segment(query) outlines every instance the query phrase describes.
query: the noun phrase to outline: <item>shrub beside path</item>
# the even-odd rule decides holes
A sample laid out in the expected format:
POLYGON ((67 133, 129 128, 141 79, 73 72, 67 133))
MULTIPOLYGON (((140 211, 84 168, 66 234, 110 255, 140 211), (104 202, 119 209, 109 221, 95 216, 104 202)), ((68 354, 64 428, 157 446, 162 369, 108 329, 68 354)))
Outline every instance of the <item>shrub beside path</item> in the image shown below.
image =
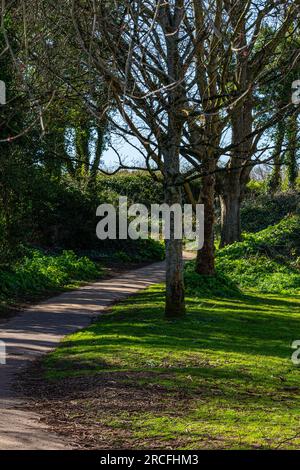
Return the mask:
MULTIPOLYGON (((115 302, 151 285, 163 281, 165 274, 165 262, 160 262, 132 271, 110 279, 104 280, 82 287, 77 290, 65 293, 25 310, 5 323, 0 325, 0 340, 5 342, 7 350, 7 365, 0 365, 0 450, 42 450, 51 449, 56 450, 69 448, 62 441, 61 437, 57 436, 49 431, 47 427, 39 421, 39 416, 31 412, 24 410, 25 397, 15 387, 18 374, 27 368, 31 361, 57 347, 63 337, 81 328, 88 326, 98 315, 115 302)), ((191 258, 190 254, 185 258, 191 258)))

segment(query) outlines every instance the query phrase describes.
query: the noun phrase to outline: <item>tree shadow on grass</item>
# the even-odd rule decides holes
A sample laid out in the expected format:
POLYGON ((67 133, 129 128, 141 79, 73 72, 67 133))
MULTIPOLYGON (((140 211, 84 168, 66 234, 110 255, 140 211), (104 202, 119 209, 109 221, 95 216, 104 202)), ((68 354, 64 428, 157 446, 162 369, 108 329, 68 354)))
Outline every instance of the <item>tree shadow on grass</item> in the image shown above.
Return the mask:
POLYGON ((42 414, 48 425, 70 437, 81 446, 81 437, 84 432, 84 446, 99 448, 141 448, 150 446, 156 448, 164 447, 168 442, 168 448, 179 448, 191 445, 192 441, 196 441, 196 448, 203 444, 203 448, 219 447, 217 448, 237 446, 236 437, 240 432, 240 447, 250 447, 254 440, 248 439, 248 433, 253 433, 253 425, 262 434, 256 438, 256 446, 269 448, 276 447, 282 438, 281 430, 291 436, 298 421, 297 408, 297 401, 292 402, 291 396, 277 391, 259 388, 255 389, 255 383, 250 386, 248 373, 241 370, 237 381, 236 370, 230 367, 199 367, 184 369, 143 371, 133 370, 105 372, 90 376, 66 377, 58 381, 45 381, 43 377, 33 373, 28 374, 30 381, 22 390, 28 393, 32 401, 27 405, 35 411, 42 414), (269 440, 275 422, 274 436, 269 440), (188 380, 189 376, 193 376, 193 383, 188 380), (139 434, 133 434, 134 428, 139 434), (187 434, 186 428, 191 428, 187 434))
POLYGON ((62 345, 49 362, 51 369, 60 369, 59 364, 63 365, 62 369, 97 369, 127 370, 159 368, 162 363, 167 368, 176 367, 178 363, 187 367, 197 365, 204 355, 220 355, 221 360, 228 354, 235 353, 248 356, 249 361, 256 361, 258 365, 268 357, 274 359, 283 359, 282 364, 286 366, 290 364, 292 340, 300 339, 300 308, 293 301, 249 295, 236 299, 188 299, 188 315, 183 319, 172 322, 163 319, 163 292, 151 289, 121 303, 114 309, 114 313, 102 316, 98 322, 80 334, 74 336, 62 345))
POLYGON ((234 299, 211 299, 187 298, 188 313, 186 318, 172 322, 163 318, 164 294, 162 287, 154 287, 122 302, 113 308, 113 312, 101 316, 98 322, 70 337, 42 363, 43 370, 37 383, 33 373, 28 374, 31 385, 27 391, 34 402, 33 409, 44 415, 47 423, 79 440, 78 428, 84 432, 85 444, 95 448, 147 448, 164 446, 168 443, 169 448, 200 447, 232 448, 237 445, 243 447, 258 446, 268 448, 275 447, 285 438, 294 435, 299 422, 299 383, 297 371, 290 361, 291 341, 300 337, 300 306, 291 299, 259 296, 250 294, 234 299), (51 380, 45 380, 45 371, 49 374, 51 380), (290 369, 293 377, 285 379, 290 369))

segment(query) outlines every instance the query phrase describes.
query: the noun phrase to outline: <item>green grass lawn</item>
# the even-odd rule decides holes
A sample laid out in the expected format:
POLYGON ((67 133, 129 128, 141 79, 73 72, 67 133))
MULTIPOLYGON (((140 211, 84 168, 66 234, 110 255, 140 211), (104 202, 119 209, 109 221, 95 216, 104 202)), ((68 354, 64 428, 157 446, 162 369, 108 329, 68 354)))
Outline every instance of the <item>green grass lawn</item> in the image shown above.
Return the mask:
POLYGON ((127 447, 146 448, 150 446, 189 449, 211 448, 230 449, 241 449, 300 448, 300 369, 291 363, 291 343, 296 339, 300 339, 300 297, 266 296, 250 294, 231 299, 219 299, 205 300, 194 297, 187 298, 188 315, 185 319, 170 323, 163 319, 164 293, 163 286, 155 286, 113 307, 112 313, 102 316, 97 323, 86 329, 68 337, 59 348, 45 359, 46 373, 51 382, 62 378, 87 375, 109 376, 118 387, 129 386, 131 399, 134 403, 136 393, 155 391, 156 398, 164 406, 137 408, 117 407, 98 416, 99 408, 86 404, 91 419, 117 433, 128 432, 127 447))

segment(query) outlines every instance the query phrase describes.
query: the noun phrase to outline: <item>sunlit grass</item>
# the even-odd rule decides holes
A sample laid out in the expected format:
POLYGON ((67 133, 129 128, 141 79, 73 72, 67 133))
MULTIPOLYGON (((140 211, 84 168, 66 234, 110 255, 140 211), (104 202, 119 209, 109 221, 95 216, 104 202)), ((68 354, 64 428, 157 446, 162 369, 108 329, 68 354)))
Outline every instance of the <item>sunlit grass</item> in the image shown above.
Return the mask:
POLYGON ((129 427, 135 439, 177 440, 183 448, 215 447, 220 448, 297 448, 300 443, 300 369, 291 363, 291 343, 296 339, 300 339, 300 297, 244 295, 235 299, 211 299, 187 298, 188 316, 184 319, 169 323, 163 317, 164 290, 162 286, 155 286, 115 306, 112 313, 102 316, 96 324, 67 338, 63 345, 46 358, 47 376, 53 379, 68 375, 110 373, 118 380, 118 372, 128 372, 128 381, 135 381, 137 387, 162 386, 165 393, 175 396, 182 392, 188 404, 183 410, 179 399, 177 409, 156 413, 140 412, 128 414, 115 410, 114 417, 107 416, 107 424, 116 427, 129 427), (136 374, 142 370, 146 374, 136 374))

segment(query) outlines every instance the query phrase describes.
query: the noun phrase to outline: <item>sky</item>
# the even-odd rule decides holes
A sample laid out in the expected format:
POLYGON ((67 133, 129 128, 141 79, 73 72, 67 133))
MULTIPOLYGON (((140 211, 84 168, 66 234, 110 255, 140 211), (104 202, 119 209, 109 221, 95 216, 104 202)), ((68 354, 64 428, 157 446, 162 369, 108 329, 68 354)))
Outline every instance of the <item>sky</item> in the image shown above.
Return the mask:
MULTIPOLYGON (((119 153, 124 163, 129 165, 133 163, 136 164, 143 165, 143 159, 139 152, 133 147, 128 143, 123 140, 116 143, 118 144, 113 144, 119 153)), ((108 145, 107 149, 103 152, 102 158, 103 166, 107 169, 112 169, 118 167, 118 162, 119 164, 118 158, 116 154, 112 148, 108 145)), ((136 140, 135 144, 138 145, 138 143, 136 140)))

